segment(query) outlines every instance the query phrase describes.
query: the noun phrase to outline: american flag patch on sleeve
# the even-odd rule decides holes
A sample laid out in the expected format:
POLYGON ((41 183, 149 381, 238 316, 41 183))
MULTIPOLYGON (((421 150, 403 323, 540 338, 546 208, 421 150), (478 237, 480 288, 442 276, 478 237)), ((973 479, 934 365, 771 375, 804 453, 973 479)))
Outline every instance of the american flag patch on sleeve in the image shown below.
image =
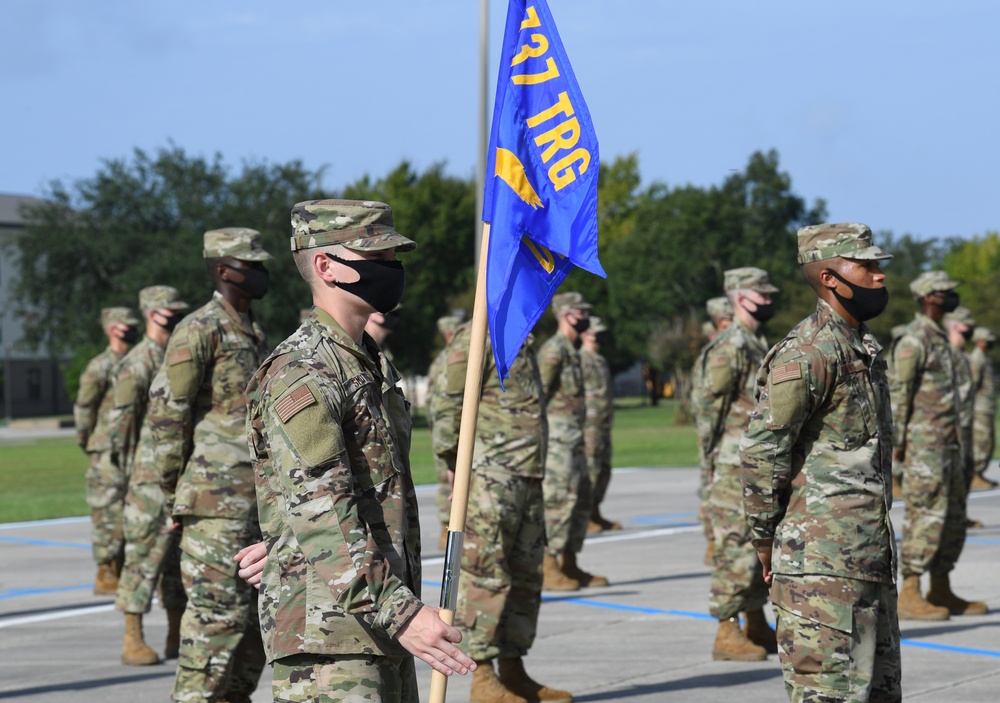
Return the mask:
POLYGON ((772 383, 777 384, 788 381, 802 378, 802 370, 800 364, 793 362, 772 369, 771 374, 772 383))
POLYGON ((283 423, 305 408, 317 402, 312 392, 308 386, 301 386, 289 393, 274 405, 275 412, 283 423))
POLYGON ((174 366, 174 365, 192 360, 192 355, 189 348, 178 348, 180 349, 175 349, 170 352, 167 357, 167 362, 169 366, 174 366))

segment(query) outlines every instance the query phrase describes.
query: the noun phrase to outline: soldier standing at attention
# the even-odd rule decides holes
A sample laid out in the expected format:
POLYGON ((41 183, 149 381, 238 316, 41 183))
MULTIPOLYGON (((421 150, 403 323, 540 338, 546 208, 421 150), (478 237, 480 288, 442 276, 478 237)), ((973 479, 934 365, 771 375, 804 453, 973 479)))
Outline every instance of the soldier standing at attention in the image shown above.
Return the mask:
POLYGON ((951 615, 985 614, 987 610, 985 603, 965 601, 952 593, 949 576, 963 548, 966 535, 966 486, 960 441, 960 396, 957 378, 957 360, 942 323, 944 316, 958 307, 959 297, 955 290, 960 285, 941 270, 920 273, 910 284, 911 292, 921 309, 896 344, 894 351, 892 389, 895 441, 894 458, 903 465, 902 489, 906 503, 901 546, 901 566, 903 585, 899 600, 899 618, 919 620, 945 620, 951 615), (920 576, 928 570, 932 576, 926 600, 920 592, 920 576))
POLYGON ((997 483, 984 477, 995 448, 995 436, 994 421, 996 410, 996 395, 995 376, 992 362, 987 353, 992 349, 995 343, 995 335, 988 329, 979 325, 973 333, 972 340, 974 347, 969 356, 974 388, 973 453, 974 473, 970 489, 974 491, 995 488, 997 483))
POLYGON ((260 232, 236 227, 209 231, 204 234, 204 257, 216 289, 209 303, 188 315, 174 331, 167 346, 164 369, 168 380, 162 397, 152 393, 147 416, 168 512, 181 530, 181 571, 188 602, 182 619, 178 667, 172 699, 187 703, 215 701, 248 702, 265 664, 253 589, 238 578, 233 553, 260 539, 253 474, 245 431, 245 388, 268 348, 263 330, 252 314, 251 301, 264 297, 269 283, 264 262, 273 258, 262 248, 260 232))
POLYGON ((108 416, 114 406, 111 391, 114 369, 138 338, 138 319, 130 308, 112 307, 101 310, 101 325, 109 341, 107 348, 87 364, 81 377, 74 412, 78 445, 87 453, 90 463, 87 474, 87 502, 91 512, 93 557, 98 565, 94 588, 94 595, 113 595, 117 592, 118 580, 123 561, 122 504, 126 490, 127 480, 114 453, 107 425, 108 416))
MULTIPOLYGON (((713 565, 714 551, 714 536, 712 527, 708 500, 713 471, 711 459, 705 455, 705 443, 711 434, 711 426, 707 424, 699 424, 703 420, 709 420, 709 414, 697 412, 702 400, 698 384, 692 383, 690 403, 697 426, 700 472, 699 492, 699 517, 707 543, 703 564, 709 566, 713 565)), ((709 343, 733 323, 733 309, 728 297, 720 296, 707 300, 706 310, 710 320, 702 324, 709 326, 703 332, 709 343)), ((704 346, 695 361, 691 374, 692 380, 700 378, 702 373, 701 362, 705 350, 704 346)))
MULTIPOLYGON (((542 564, 545 546, 544 460, 548 435, 539 372, 529 336, 517 355, 501 388, 490 343, 487 337, 472 468, 456 618, 467 642, 465 649, 477 664, 470 697, 470 703, 524 703, 528 700, 571 703, 571 693, 541 685, 526 674, 523 662, 535 639, 542 589, 542 564)), ((443 447, 442 458, 453 473, 455 466, 472 328, 465 324, 458 329, 447 350, 445 417, 452 423, 449 446, 443 447)))
POLYGON ((745 512, 777 616, 777 640, 786 689, 791 701, 898 703, 901 699, 900 638, 896 613, 894 538, 890 520, 892 428, 886 367, 878 341, 864 323, 882 313, 889 299, 879 262, 892 256, 873 244, 870 229, 861 223, 812 225, 798 230, 798 259, 803 276, 819 297, 817 311, 802 321, 766 355, 756 380, 756 406, 740 445, 745 512))
POLYGON ((606 530, 621 530, 621 524, 605 519, 600 512, 600 505, 604 500, 610 480, 612 470, 611 459, 612 455, 611 436, 614 408, 614 399, 611 371, 607 361, 599 352, 608 329, 598 317, 590 317, 590 327, 581 335, 580 357, 583 373, 585 396, 586 420, 584 435, 585 454, 591 486, 591 506, 588 533, 599 532, 606 530))
POLYGON ((753 393, 758 369, 769 347, 759 328, 775 314, 772 296, 779 291, 770 281, 766 271, 755 267, 741 267, 724 272, 724 288, 734 311, 733 322, 704 348, 698 362, 700 376, 694 379, 699 399, 697 426, 705 431, 701 445, 713 471, 708 490, 709 511, 714 543, 710 612, 720 622, 712 651, 714 660, 758 661, 777 651, 774 632, 768 623, 763 610, 768 598, 768 591, 742 510, 743 489, 740 480, 739 443, 754 407, 753 393), (746 614, 746 629, 740 629, 739 612, 746 614))
POLYGON ((438 488, 436 496, 436 506, 441 527, 438 544, 440 550, 446 550, 451 506, 450 499, 454 477, 454 456, 450 457, 450 465, 446 457, 452 446, 457 450, 457 430, 460 419, 446 416, 445 412, 454 412, 454 405, 447 402, 447 347, 463 319, 457 315, 449 315, 438 318, 437 327, 445 342, 445 347, 436 355, 428 370, 427 402, 428 424, 432 439, 432 445, 438 488))
POLYGON ((552 300, 552 309, 558 324, 557 332, 543 344, 537 355, 549 432, 543 488, 545 498, 546 548, 543 565, 545 590, 575 590, 581 587, 608 586, 608 579, 584 571, 577 565, 577 554, 582 550, 589 520, 591 488, 584 451, 583 433, 586 417, 583 375, 579 352, 582 333, 588 329, 590 304, 586 303, 579 292, 555 294, 552 300))
MULTIPOLYGON (((310 317, 265 360, 249 384, 246 430, 252 454, 266 555, 260 580, 261 624, 268 660, 273 664, 273 699, 289 701, 377 700, 387 703, 418 701, 413 653, 444 674, 465 673, 474 665, 456 646, 462 635, 419 600, 421 573, 418 509, 409 463, 410 427, 409 407, 397 385, 401 377, 364 329, 372 313, 391 311, 403 295, 404 272, 395 252, 412 250, 416 245, 395 231, 389 206, 371 201, 320 200, 299 203, 292 209, 292 249, 296 266, 312 290, 314 309, 310 317)), ((239 560, 256 551, 256 547, 240 552, 239 560)))
POLYGON ((970 361, 964 350, 966 343, 971 339, 976 324, 970 310, 962 305, 944 316, 944 326, 954 354, 959 404, 959 436, 962 453, 961 465, 966 484, 966 509, 968 489, 971 484, 973 473, 972 443, 974 396, 975 392, 970 361))
MULTIPOLYGON (((145 336, 119 364, 115 377, 113 391, 114 406, 110 428, 113 443, 119 450, 120 465, 129 478, 124 510, 125 561, 117 593, 116 608, 125 613, 125 632, 121 662, 127 665, 151 665, 159 662, 159 656, 143 641, 142 616, 149 611, 160 570, 160 563, 165 550, 161 547, 150 564, 150 547, 167 525, 158 471, 147 469, 148 464, 137 461, 141 430, 146 416, 150 388, 154 376, 161 367, 170 335, 189 305, 181 300, 177 290, 168 286, 152 286, 140 290, 140 309, 146 321, 145 336), (154 500, 147 500, 151 493, 154 500)), ((168 631, 164 658, 176 658, 179 647, 179 627, 186 601, 178 574, 161 589, 161 598, 168 615, 168 631)))

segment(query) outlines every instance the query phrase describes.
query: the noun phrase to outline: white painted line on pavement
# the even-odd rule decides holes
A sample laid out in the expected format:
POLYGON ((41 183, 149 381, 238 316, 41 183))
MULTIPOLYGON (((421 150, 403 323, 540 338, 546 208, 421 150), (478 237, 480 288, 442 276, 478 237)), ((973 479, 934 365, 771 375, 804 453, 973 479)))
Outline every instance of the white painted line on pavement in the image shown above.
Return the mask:
POLYGON ((97 613, 109 612, 115 610, 114 605, 108 604, 109 605, 93 606, 56 612, 44 613, 31 616, 6 620, 0 620, 0 629, 13 626, 29 624, 97 613))
POLYGON ((0 530, 4 530, 39 527, 43 527, 88 522, 92 519, 88 516, 83 516, 79 517, 73 517, 13 523, 6 523, 0 524, 0 530))

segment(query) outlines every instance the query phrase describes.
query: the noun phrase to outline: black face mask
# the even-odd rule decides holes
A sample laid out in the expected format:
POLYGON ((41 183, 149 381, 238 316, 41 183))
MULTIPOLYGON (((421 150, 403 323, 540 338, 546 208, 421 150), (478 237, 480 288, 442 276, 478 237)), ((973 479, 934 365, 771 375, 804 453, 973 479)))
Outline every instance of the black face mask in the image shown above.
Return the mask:
POLYGON ((578 318, 572 325, 573 329, 579 334, 586 332, 590 326, 590 318, 578 318))
POLYGON ((953 291, 949 291, 944 293, 941 305, 943 312, 948 313, 953 312, 960 305, 960 296, 953 291))
POLYGON ((886 308, 889 298, 888 288, 870 288, 858 286, 847 281, 836 272, 831 269, 825 269, 838 280, 846 285, 851 289, 853 297, 849 299, 843 297, 834 290, 834 295, 846 312, 859 322, 867 321, 880 315, 886 308))
POLYGON ((243 282, 229 281, 242 290, 252 299, 262 299, 267 292, 269 284, 269 274, 267 270, 263 268, 243 268, 227 267, 237 272, 243 276, 243 282))
POLYGON ((966 341, 970 340, 972 337, 974 332, 974 328, 970 328, 961 333, 963 334, 962 335, 966 341))
POLYGON ((330 254, 325 254, 331 259, 359 273, 359 280, 351 283, 336 283, 338 287, 362 299, 379 312, 385 314, 393 310, 400 301, 404 290, 404 269, 401 261, 368 260, 346 260, 330 254))
POLYGON ((139 337, 139 332, 137 328, 129 326, 122 335, 121 338, 123 341, 129 344, 134 344, 138 341, 139 337))
POLYGON ((179 313, 174 313, 168 316, 161 314, 159 316, 167 321, 163 324, 160 324, 160 326, 171 333, 184 316, 179 313))
POLYGON ((753 318, 762 324, 768 321, 774 317, 776 310, 774 302, 773 301, 769 303, 753 303, 756 305, 756 309, 752 311, 747 310, 753 318))

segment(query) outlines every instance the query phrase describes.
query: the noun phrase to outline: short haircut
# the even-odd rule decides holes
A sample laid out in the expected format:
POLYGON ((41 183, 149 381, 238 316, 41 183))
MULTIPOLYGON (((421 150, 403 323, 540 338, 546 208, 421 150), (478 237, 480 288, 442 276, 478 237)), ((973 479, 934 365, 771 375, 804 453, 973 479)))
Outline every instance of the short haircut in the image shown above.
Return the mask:
POLYGON ((312 262, 315 254, 320 253, 338 256, 344 249, 343 245, 337 244, 318 247, 313 247, 302 249, 298 249, 292 252, 294 262, 300 274, 307 284, 312 287, 317 278, 315 272, 312 262))

